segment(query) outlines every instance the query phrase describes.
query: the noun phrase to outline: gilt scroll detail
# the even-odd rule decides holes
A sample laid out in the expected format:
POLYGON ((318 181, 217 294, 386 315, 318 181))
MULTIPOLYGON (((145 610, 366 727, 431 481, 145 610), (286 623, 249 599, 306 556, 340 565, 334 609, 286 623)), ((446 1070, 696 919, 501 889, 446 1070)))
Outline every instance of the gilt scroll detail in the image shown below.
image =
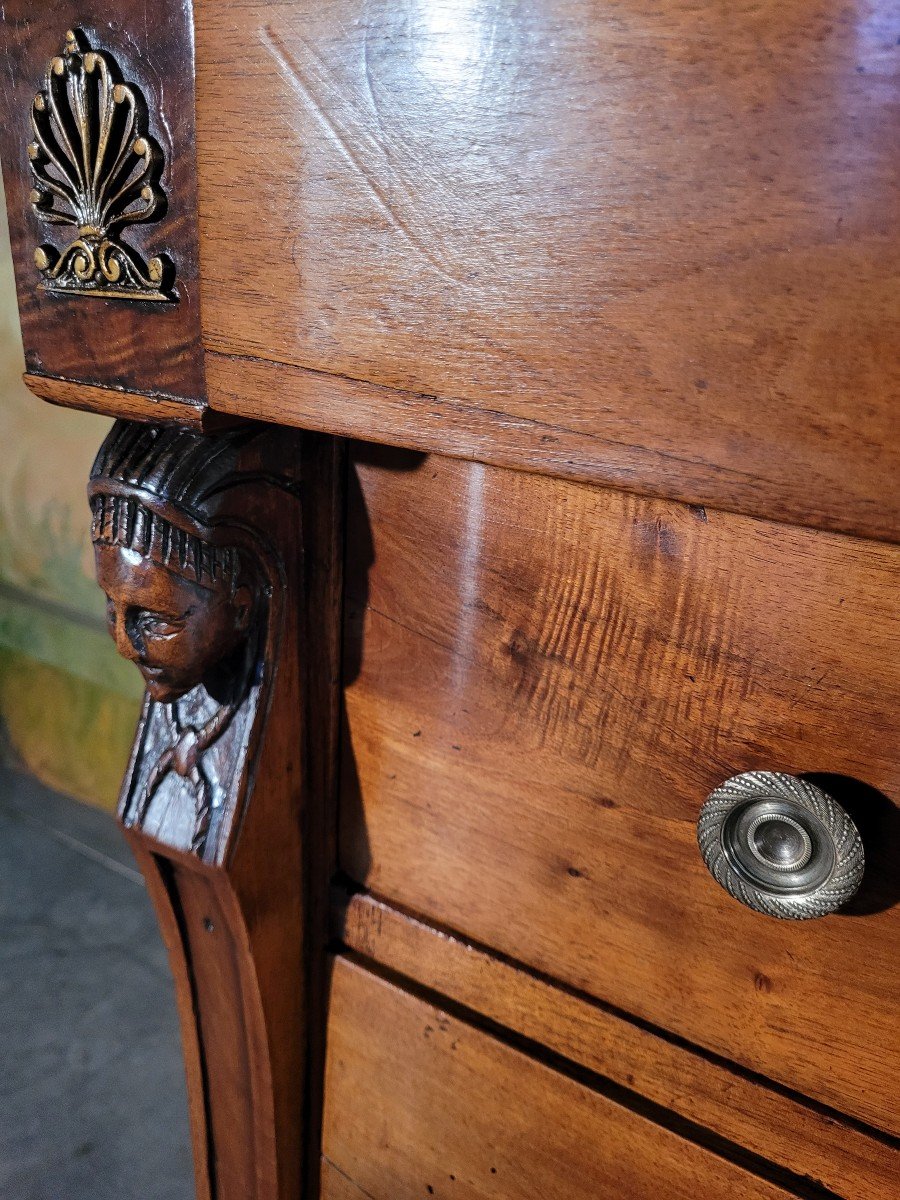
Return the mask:
POLYGON ((232 830, 238 827, 252 777, 254 753, 261 734, 281 622, 280 559, 268 542, 266 528, 254 528, 253 512, 297 492, 287 464, 280 471, 272 465, 279 455, 271 433, 257 428, 234 430, 212 439, 185 429, 117 422, 98 454, 88 487, 98 581, 106 594, 109 627, 121 654, 135 663, 146 683, 146 697, 131 764, 120 802, 120 819, 169 847, 194 854, 211 864, 223 861, 232 830))
POLYGON ((178 299, 174 289, 175 266, 163 252, 145 260, 137 250, 122 240, 122 231, 129 225, 159 220, 165 214, 166 198, 159 181, 164 163, 161 149, 149 134, 147 109, 139 89, 126 81, 111 54, 90 48, 83 34, 68 31, 63 54, 49 60, 43 87, 35 96, 31 116, 32 139, 27 148, 34 186, 29 199, 40 222, 71 227, 78 234, 60 250, 48 242, 35 249, 34 261, 43 278, 39 286, 47 292, 125 300, 168 301, 178 299))

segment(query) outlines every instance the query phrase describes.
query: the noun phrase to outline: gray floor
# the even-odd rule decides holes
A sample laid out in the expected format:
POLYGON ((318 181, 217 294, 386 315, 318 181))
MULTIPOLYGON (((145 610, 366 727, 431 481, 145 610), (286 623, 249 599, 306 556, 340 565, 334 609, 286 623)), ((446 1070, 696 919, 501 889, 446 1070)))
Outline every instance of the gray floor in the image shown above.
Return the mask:
POLYGON ((0 1200, 191 1200, 193 1192, 185 1093, 172 988, 165 955, 146 893, 111 817, 48 792, 26 776, 0 770, 0 1200))

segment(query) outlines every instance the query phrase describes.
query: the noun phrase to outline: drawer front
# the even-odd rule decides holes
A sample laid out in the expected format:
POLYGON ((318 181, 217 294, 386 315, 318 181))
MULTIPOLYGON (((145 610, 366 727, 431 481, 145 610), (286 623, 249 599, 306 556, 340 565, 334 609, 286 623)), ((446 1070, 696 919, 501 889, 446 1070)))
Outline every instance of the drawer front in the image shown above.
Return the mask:
POLYGON ((681 1118, 737 1146, 831 1196, 845 1196, 857 1200, 897 1200, 897 1181, 900 1176, 900 1145, 894 1140, 870 1132, 851 1118, 839 1118, 836 1113, 672 1038, 526 968, 394 908, 367 893, 336 890, 332 915, 334 935, 348 948, 393 974, 440 994, 441 1003, 455 1003, 482 1019, 593 1073, 667 1111, 671 1120, 681 1118))
POLYGON ((626 7, 606 0, 539 0, 501 5, 230 0, 157 0, 152 26, 137 0, 8 0, 0 9, 6 67, 0 137, 30 387, 47 400, 104 411, 164 418, 216 423, 207 410, 425 449, 866 535, 896 539, 900 526, 895 401, 900 384, 894 30, 890 12, 865 0, 818 0, 814 5, 745 0, 718 6, 671 1, 626 7), (69 170, 75 210, 45 177, 29 120, 48 65, 67 49, 102 52, 147 108, 138 143, 154 150, 141 181, 159 193, 151 208, 99 212, 80 172, 81 155, 115 191, 84 134, 69 170), (148 274, 128 304, 118 275, 148 274), (114 263, 101 247, 124 232, 114 263), (71 278, 60 292, 57 255, 71 278))
POLYGON ((350 875, 382 895, 501 952, 862 1120, 896 1131, 892 1082, 897 1076, 897 824, 900 619, 895 604, 900 552, 895 548, 437 458, 411 463, 395 455, 367 450, 357 466, 361 490, 350 523, 345 671, 348 725, 342 787, 341 864, 350 875), (707 793, 730 776, 750 768, 817 774, 852 810, 867 846, 867 872, 858 897, 840 914, 804 922, 781 921, 747 910, 718 886, 703 866, 696 843, 696 816, 707 793))
POLYGON ((744 1200, 783 1200, 791 1194, 662 1127, 341 958, 335 963, 330 1007, 323 1143, 325 1162, 324 1196, 336 1200, 365 1196, 372 1200, 419 1200, 426 1195, 446 1200, 594 1200, 601 1196, 646 1200, 688 1200, 739 1196, 744 1200))

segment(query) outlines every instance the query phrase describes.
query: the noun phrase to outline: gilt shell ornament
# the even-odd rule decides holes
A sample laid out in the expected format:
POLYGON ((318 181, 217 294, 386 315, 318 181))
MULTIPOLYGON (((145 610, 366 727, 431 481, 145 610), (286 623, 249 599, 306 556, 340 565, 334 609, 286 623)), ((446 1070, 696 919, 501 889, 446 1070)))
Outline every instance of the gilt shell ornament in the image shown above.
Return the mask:
POLYGON ((33 140, 27 145, 34 185, 30 198, 33 210, 42 223, 71 227, 77 235, 62 250, 44 243, 35 250, 34 261, 43 278, 39 286, 48 292, 126 300, 175 301, 173 262, 163 253, 146 260, 120 238, 128 225, 158 220, 165 213, 166 199, 159 182, 163 162, 161 150, 149 135, 146 107, 138 88, 125 82, 112 55, 92 49, 83 35, 70 30, 66 35, 64 53, 49 61, 43 87, 35 96, 31 116, 33 140))

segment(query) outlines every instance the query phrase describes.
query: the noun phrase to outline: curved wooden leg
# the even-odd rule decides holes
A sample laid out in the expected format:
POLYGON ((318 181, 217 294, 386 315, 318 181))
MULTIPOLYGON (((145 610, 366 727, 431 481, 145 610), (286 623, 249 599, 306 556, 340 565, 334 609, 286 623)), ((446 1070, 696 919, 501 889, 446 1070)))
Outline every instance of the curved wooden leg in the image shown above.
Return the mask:
POLYGON ((147 682, 147 695, 118 812, 153 899, 174 972, 182 1029, 199 1200, 299 1200, 316 1189, 320 998, 329 850, 321 803, 332 787, 338 610, 336 513, 339 448, 329 440, 251 425, 210 438, 181 429, 117 423, 97 458, 89 486, 99 581, 108 595, 110 628, 122 653, 134 660, 147 682))
POLYGON ((142 835, 130 832, 128 837, 154 902, 175 978, 188 1087, 198 1200, 293 1200, 301 1195, 305 1010, 302 911, 299 870, 273 879, 271 895, 247 901, 222 871, 160 855, 142 835))

